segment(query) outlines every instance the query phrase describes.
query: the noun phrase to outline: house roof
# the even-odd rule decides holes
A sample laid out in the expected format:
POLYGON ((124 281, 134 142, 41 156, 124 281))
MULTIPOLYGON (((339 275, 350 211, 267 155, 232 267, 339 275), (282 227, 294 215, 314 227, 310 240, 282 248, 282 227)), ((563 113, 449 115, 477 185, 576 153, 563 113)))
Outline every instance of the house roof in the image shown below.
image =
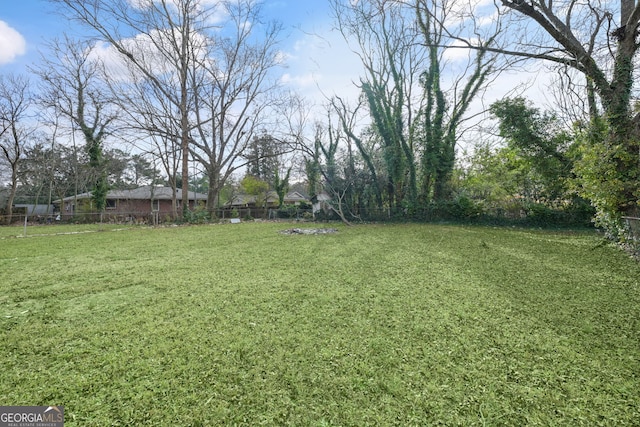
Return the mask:
POLYGON ((324 190, 319 193, 315 195, 311 199, 313 203, 317 203, 326 201, 330 201, 332 199, 330 195, 325 191, 324 190))
POLYGON ((304 202, 308 201, 308 200, 305 196, 300 193, 296 191, 288 192, 286 196, 285 194, 284 202, 287 203, 304 202))
MULTIPOLYGON (((248 205, 255 204, 258 198, 257 196, 253 195, 240 194, 233 197, 231 201, 226 203, 227 206, 244 206, 248 205)), ((291 204, 305 201, 309 201, 305 196, 295 190, 286 194, 284 198, 284 203, 291 203, 291 204)), ((269 191, 267 194, 267 204, 274 204, 278 203, 279 199, 277 193, 274 191, 269 191)))
MULTIPOLYGON (((164 187, 144 186, 135 189, 127 190, 112 190, 107 193, 106 199, 111 200, 172 200, 172 189, 169 187, 164 187)), ((71 201, 78 199, 87 199, 92 197, 91 191, 73 196, 66 197, 60 200, 57 200, 52 203, 57 203, 71 201)), ((207 200, 207 195, 205 194, 188 191, 188 200, 207 200)), ((182 189, 176 189, 176 196, 177 200, 182 200, 182 189)))

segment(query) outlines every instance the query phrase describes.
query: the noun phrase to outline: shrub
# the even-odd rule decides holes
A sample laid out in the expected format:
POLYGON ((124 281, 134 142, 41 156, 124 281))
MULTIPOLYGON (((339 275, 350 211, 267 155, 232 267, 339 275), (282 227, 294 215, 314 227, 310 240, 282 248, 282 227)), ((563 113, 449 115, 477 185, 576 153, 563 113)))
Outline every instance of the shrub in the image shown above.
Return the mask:
POLYGON ((289 204, 284 204, 277 210, 278 218, 292 218, 296 217, 297 213, 297 206, 289 204))
POLYGON ((467 220, 477 218, 484 214, 484 209, 481 203, 473 200, 465 196, 460 196, 453 200, 437 203, 434 207, 434 213, 437 218, 442 219, 467 220))
POLYGON ((206 223, 210 220, 210 216, 208 211, 207 211, 206 207, 203 203, 199 203, 194 209, 189 209, 184 217, 184 221, 189 223, 196 224, 206 223))

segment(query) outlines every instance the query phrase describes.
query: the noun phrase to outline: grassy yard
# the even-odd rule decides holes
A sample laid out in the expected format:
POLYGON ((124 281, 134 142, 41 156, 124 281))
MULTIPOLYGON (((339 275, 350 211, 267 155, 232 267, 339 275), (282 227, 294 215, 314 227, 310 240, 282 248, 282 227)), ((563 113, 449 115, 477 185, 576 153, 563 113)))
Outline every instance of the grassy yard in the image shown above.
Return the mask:
POLYGON ((0 228, 0 405, 65 405, 66 426, 275 426, 424 426, 428 425, 465 426, 623 426, 640 424, 640 266, 590 233, 579 233, 436 225, 367 225, 343 228, 333 235, 281 235, 278 231, 293 225, 252 223, 151 229, 135 228, 75 234, 53 234, 71 228, 45 227, 28 234, 48 234, 24 238, 20 228, 0 228))

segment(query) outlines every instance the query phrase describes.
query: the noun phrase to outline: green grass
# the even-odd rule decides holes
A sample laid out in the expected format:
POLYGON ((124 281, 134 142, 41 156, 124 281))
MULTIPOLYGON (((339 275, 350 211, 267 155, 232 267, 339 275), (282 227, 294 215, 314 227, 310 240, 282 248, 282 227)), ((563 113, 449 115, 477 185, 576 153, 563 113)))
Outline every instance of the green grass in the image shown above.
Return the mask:
POLYGON ((237 224, 152 229, 144 228, 77 234, 54 234, 58 228, 51 225, 47 236, 15 238, 0 227, 0 323, 0 405, 65 405, 66 426, 211 426, 218 425, 367 426, 483 425, 494 426, 613 426, 638 425, 640 418, 640 266, 590 233, 553 232, 477 227, 421 225, 368 225, 340 229, 338 234, 314 236, 282 235, 283 224, 237 224))
MULTIPOLYGON (((55 234, 72 234, 100 231, 105 231, 119 229, 126 229, 126 226, 115 224, 76 224, 52 225, 48 224, 34 225, 30 223, 27 227, 26 233, 26 237, 31 237, 55 234)), ((25 237, 25 230, 23 224, 15 224, 10 226, 0 226, 0 239, 19 237, 25 237)))

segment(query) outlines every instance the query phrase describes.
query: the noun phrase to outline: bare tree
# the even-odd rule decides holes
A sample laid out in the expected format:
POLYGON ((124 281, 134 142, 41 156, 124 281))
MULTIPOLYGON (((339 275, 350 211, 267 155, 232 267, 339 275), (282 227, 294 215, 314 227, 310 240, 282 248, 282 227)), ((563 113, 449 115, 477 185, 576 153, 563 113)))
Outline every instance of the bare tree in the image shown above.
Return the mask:
MULTIPOLYGON (((246 165, 247 150, 253 137, 266 131, 277 140, 274 117, 283 100, 278 89, 278 80, 272 71, 281 65, 281 56, 278 48, 281 25, 274 22, 262 24, 259 4, 252 0, 224 1, 217 3, 226 17, 226 24, 220 33, 212 33, 207 41, 207 54, 200 59, 200 67, 192 73, 192 87, 194 91, 194 114, 196 118, 192 142, 192 153, 203 166, 209 180, 207 204, 210 213, 217 207, 218 195, 227 180, 237 170, 246 165)), ((283 154, 283 150, 276 150, 275 155, 283 154)))
POLYGON ((137 73, 135 69, 128 69, 132 74, 122 81, 118 82, 110 81, 111 91, 118 94, 118 104, 122 107, 121 125, 123 130, 129 134, 126 138, 130 140, 131 144, 135 149, 152 156, 160 165, 172 190, 172 216, 177 219, 178 212, 177 190, 179 186, 178 180, 182 164, 181 127, 179 108, 167 98, 157 88, 155 84, 144 78, 137 78, 137 73))
MULTIPOLYGON (((336 97, 325 106, 327 119, 323 122, 317 121, 314 126, 314 132, 312 140, 300 139, 299 149, 303 156, 304 167, 308 182, 311 197, 318 196, 325 192, 331 199, 324 202, 324 206, 337 215, 346 225, 352 225, 346 216, 355 217, 353 199, 355 175, 351 145, 351 137, 349 133, 352 128, 348 126, 345 132, 343 122, 338 105, 342 100, 336 97), (345 145, 347 149, 346 160, 341 158, 341 150, 345 145)), ((374 192, 379 195, 379 189, 376 185, 374 192)), ((375 169, 371 170, 375 177, 375 169)))
MULTIPOLYGON (((169 138, 175 138, 173 125, 163 129, 169 113, 177 117, 182 161, 182 187, 185 192, 188 187, 188 163, 190 154, 202 165, 209 179, 208 208, 213 213, 220 189, 233 172, 244 165, 242 158, 248 142, 255 133, 272 124, 267 120, 277 80, 272 79, 271 70, 280 64, 281 56, 276 48, 280 31, 280 25, 262 22, 259 4, 252 0, 220 0, 215 2, 200 0, 108 0, 50 0, 64 6, 67 12, 94 30, 97 36, 108 43, 136 73, 136 77, 122 80, 116 86, 123 87, 143 80, 153 87, 155 104, 159 109, 154 113, 162 119, 152 133, 169 138)), ((187 209, 188 198, 182 197, 183 215, 187 209)), ((126 89, 116 92, 127 93, 126 89)))
MULTIPOLYGON (((372 188, 378 210, 383 208, 383 197, 381 187, 379 182, 377 169, 373 159, 375 155, 372 145, 366 143, 361 136, 357 135, 357 127, 356 123, 360 108, 362 107, 362 98, 359 105, 352 109, 348 106, 347 102, 338 96, 335 96, 330 103, 338 118, 339 124, 348 141, 348 147, 353 142, 357 148, 366 166, 366 168, 372 178, 372 188)), ((329 120, 329 128, 332 124, 329 120)))
MULTIPOLYGON (((50 0, 62 6, 69 15, 94 30, 97 37, 104 41, 118 53, 123 60, 139 73, 139 78, 148 80, 160 94, 174 106, 178 113, 182 160, 182 185, 185 192, 188 187, 188 166, 191 123, 190 125, 191 92, 193 88, 189 86, 190 74, 195 66, 193 62, 196 52, 203 48, 201 34, 211 27, 212 17, 217 11, 217 7, 213 6, 205 7, 206 3, 199 0, 138 0, 134 2, 126 0, 50 0)), ((188 210, 188 197, 182 197, 182 214, 186 214, 188 210)))
POLYGON ((0 76, 0 155, 9 168, 10 176, 9 196, 7 202, 7 223, 11 222, 13 210, 13 205, 18 183, 19 166, 31 137, 35 129, 29 122, 29 110, 33 103, 33 99, 29 89, 30 84, 28 78, 12 75, 0 76))
POLYGON ((104 142, 117 115, 103 81, 101 62, 91 53, 95 45, 88 41, 75 40, 66 36, 61 40, 55 40, 50 43, 48 52, 42 54, 42 61, 35 71, 43 82, 40 103, 46 108, 50 109, 54 115, 65 118, 71 131, 79 130, 83 137, 93 175, 92 194, 96 209, 101 213, 105 207, 108 185, 104 162, 104 142))

